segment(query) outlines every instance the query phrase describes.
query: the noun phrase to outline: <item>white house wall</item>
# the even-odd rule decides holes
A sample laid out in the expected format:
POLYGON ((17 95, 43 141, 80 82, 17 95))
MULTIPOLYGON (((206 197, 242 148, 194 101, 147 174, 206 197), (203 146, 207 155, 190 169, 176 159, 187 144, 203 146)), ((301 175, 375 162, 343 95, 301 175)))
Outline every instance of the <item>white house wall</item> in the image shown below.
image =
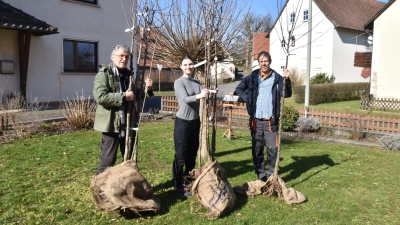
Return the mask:
POLYGON ((399 89, 400 79, 400 74, 398 65, 399 63, 399 59, 398 55, 400 50, 400 44, 397 40, 400 34, 400 30, 396 28, 400 22, 400 1, 397 0, 384 11, 374 22, 373 45, 372 66, 371 70, 372 74, 371 87, 371 94, 378 98, 393 98, 400 99, 400 93, 399 89))
POLYGON ((333 68, 332 73, 334 74, 336 83, 345 82, 368 82, 371 80, 368 78, 363 78, 361 74, 363 67, 354 67, 354 62, 355 52, 365 52, 369 50, 366 47, 366 42, 368 35, 363 32, 359 31, 354 31, 347 29, 337 28, 333 34, 333 68))
POLYGON ((18 51, 15 51, 15 49, 18 49, 18 33, 10 30, 0 30, 0 60, 13 61, 14 63, 14 74, 0 74, 0 97, 5 98, 8 93, 15 93, 19 91, 19 66, 18 51))
MULTIPOLYGON (((81 94, 82 92, 87 96, 92 96, 93 80, 96 73, 64 73, 59 77, 59 72, 63 65, 63 40, 67 38, 76 40, 91 41, 97 42, 98 54, 98 64, 108 64, 110 61, 110 55, 112 48, 116 44, 122 44, 131 45, 131 39, 129 35, 123 32, 126 28, 126 21, 120 1, 98 0, 98 6, 91 5, 73 1, 59 0, 37 0, 33 1, 19 0, 5 0, 3 1, 29 14, 58 28, 59 33, 57 34, 42 36, 32 36, 31 42, 29 63, 28 67, 27 92, 28 97, 44 98, 51 102, 57 102, 64 99, 76 97, 76 93, 81 94)), ((18 52, 17 37, 14 44, 15 46, 14 52, 18 52)), ((124 0, 125 4, 133 1, 124 0)), ((20 76, 13 75, 13 79, 20 76)), ((16 37, 18 32, 14 31, 16 37)))
MULTIPOLYGON (((312 4, 312 16, 308 17, 313 19, 312 24, 311 62, 310 75, 312 77, 319 73, 327 73, 329 76, 333 74, 336 78, 335 82, 368 82, 369 80, 361 77, 361 72, 362 68, 354 67, 354 54, 356 49, 359 51, 365 51, 365 42, 358 38, 358 45, 356 48, 356 40, 348 40, 359 34, 347 29, 343 29, 339 32, 334 26, 331 21, 327 18, 314 2, 312 4)), ((281 68, 284 64, 286 56, 281 46, 281 37, 280 25, 281 23, 286 37, 287 35, 287 25, 289 18, 290 12, 294 11, 298 1, 290 0, 282 14, 281 22, 277 22, 270 35, 270 50, 273 60, 271 67, 281 72, 281 68)), ((290 52, 288 68, 296 68, 303 76, 306 72, 307 64, 307 45, 308 39, 307 35, 308 27, 308 23, 302 21, 302 14, 297 23, 295 32, 296 42, 295 47, 290 47, 290 52)), ((303 1, 300 12, 301 14, 305 8, 308 9, 308 1, 303 1)), ((367 36, 364 36, 364 41, 367 36)))
MULTIPOLYGON (((311 60, 311 76, 313 76, 317 73, 322 72, 326 72, 330 73, 331 69, 332 45, 332 40, 331 36, 333 27, 332 23, 327 19, 314 2, 313 1, 312 16, 310 15, 308 19, 313 18, 312 40, 311 47, 312 45, 311 60), (322 58, 322 64, 318 70, 316 67, 315 58, 322 58), (321 46, 318 41, 323 41, 321 46)), ((308 9, 308 2, 304 1, 301 7, 300 13, 296 26, 294 34, 295 38, 295 46, 290 48, 290 52, 288 66, 289 69, 297 69, 301 74, 305 75, 307 66, 308 22, 302 20, 302 16, 303 10, 308 9)), ((284 29, 284 33, 287 38, 288 35, 287 26, 289 19, 290 13, 296 10, 297 2, 292 0, 287 5, 281 15, 281 21, 278 21, 271 33, 270 38, 270 50, 274 62, 272 65, 273 68, 281 72, 281 68, 285 65, 285 59, 286 55, 281 46, 281 24, 284 29)))

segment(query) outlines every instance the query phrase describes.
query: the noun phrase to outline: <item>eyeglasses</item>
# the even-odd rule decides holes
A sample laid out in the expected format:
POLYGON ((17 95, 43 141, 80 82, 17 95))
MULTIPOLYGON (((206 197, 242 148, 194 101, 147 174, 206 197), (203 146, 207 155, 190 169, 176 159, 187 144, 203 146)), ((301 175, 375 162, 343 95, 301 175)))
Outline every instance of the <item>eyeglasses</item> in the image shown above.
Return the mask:
POLYGON ((116 56, 117 56, 121 59, 125 58, 126 59, 130 59, 130 56, 128 55, 119 55, 113 54, 116 56))

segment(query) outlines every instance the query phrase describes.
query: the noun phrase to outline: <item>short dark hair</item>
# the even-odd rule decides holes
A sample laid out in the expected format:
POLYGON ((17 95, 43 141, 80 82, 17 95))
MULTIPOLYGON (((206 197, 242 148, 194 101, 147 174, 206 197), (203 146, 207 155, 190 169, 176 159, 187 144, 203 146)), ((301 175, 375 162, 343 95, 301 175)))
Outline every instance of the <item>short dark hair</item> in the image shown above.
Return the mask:
POLYGON ((194 60, 192 56, 187 54, 188 55, 184 55, 181 60, 181 65, 182 63, 185 59, 190 59, 194 64, 194 60))
POLYGON ((261 51, 258 55, 257 61, 258 60, 259 62, 259 60, 263 55, 263 57, 267 57, 270 63, 272 60, 270 53, 269 53, 266 51, 261 51))

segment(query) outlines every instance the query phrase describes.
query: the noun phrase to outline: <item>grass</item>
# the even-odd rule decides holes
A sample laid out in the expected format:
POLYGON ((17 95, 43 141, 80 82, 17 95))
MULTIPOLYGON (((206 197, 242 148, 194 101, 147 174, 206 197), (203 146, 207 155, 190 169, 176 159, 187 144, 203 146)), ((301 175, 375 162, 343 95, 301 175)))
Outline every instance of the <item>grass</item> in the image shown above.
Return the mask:
MULTIPOLYGON (((369 110, 361 110, 360 107, 360 100, 355 100, 351 101, 337 102, 331 103, 327 103, 315 105, 309 105, 309 108, 312 109, 327 111, 344 112, 348 113, 352 113, 367 114, 375 116, 400 116, 399 112, 374 111, 370 112, 369 110)), ((285 104, 293 105, 294 107, 299 108, 304 108, 304 103, 297 103, 294 101, 295 97, 293 96, 285 99, 285 104)))
POLYGON ((175 91, 173 90, 169 90, 171 91, 153 91, 155 96, 175 96, 175 91))
MULTIPOLYGON (((99 211, 93 203, 89 186, 98 164, 100 141, 100 133, 92 131, 77 132, 56 136, 38 136, 0 145, 0 224, 131 224, 135 223, 146 224, 400 224, 398 181, 400 174, 400 152, 338 144, 303 141, 291 139, 283 139, 279 174, 288 186, 304 193, 308 201, 298 205, 289 205, 276 198, 238 196, 233 212, 212 222, 205 218, 206 209, 195 213, 190 212, 191 199, 179 199, 173 192, 171 177, 171 164, 174 152, 173 137, 173 123, 143 123, 140 134, 138 163, 141 172, 153 187, 156 195, 161 201, 161 209, 159 213, 136 218, 126 218, 99 211)), ((236 186, 255 179, 252 164, 250 148, 251 142, 248 132, 234 130, 239 139, 229 140, 221 137, 225 129, 218 129, 218 135, 216 158, 225 170, 232 186, 236 186)))

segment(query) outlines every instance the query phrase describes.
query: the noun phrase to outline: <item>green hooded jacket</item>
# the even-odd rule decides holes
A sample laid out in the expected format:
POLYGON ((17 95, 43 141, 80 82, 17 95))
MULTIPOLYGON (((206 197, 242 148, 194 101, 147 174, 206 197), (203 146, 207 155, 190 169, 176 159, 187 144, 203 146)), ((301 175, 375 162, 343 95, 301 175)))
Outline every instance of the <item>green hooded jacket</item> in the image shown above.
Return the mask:
MULTIPOLYGON (((120 125, 120 118, 119 107, 124 103, 125 92, 120 93, 116 93, 116 84, 113 72, 112 71, 112 62, 108 65, 104 64, 100 65, 100 70, 95 77, 94 82, 93 94, 94 98, 98 105, 97 105, 94 124, 94 130, 102 132, 113 132, 118 133, 120 125)), ((152 91, 145 89, 147 98, 154 95, 152 91)))

